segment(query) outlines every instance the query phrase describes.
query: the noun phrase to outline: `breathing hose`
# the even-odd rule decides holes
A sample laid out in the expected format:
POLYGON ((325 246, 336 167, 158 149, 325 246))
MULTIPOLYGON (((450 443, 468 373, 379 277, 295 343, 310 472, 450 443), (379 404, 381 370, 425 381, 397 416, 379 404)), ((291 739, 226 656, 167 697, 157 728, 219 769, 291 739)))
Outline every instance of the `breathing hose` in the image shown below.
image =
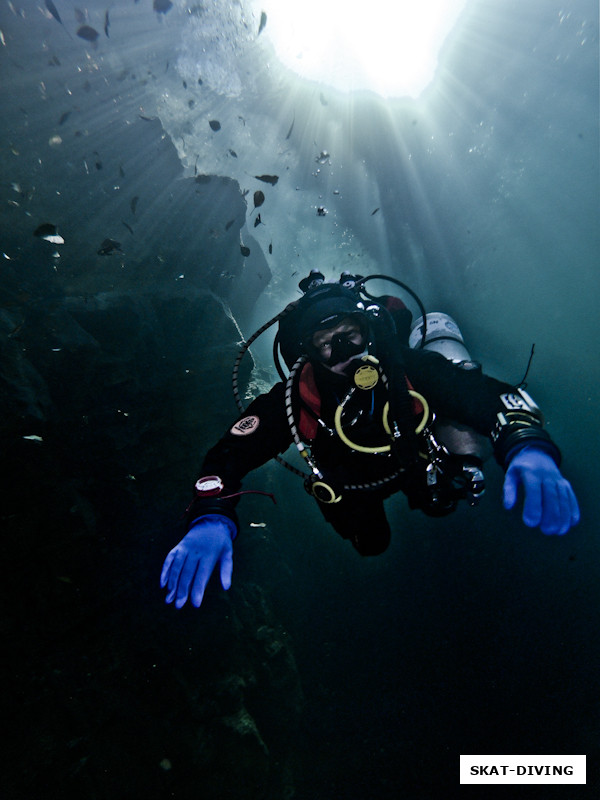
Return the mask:
MULTIPOLYGON (((358 452, 370 454, 379 454, 391 451, 391 444, 371 447, 363 446, 353 442, 347 437, 342 428, 341 423, 342 414, 346 403, 354 393, 355 387, 352 387, 347 394, 343 401, 338 406, 335 412, 334 419, 336 432, 342 441, 350 448, 358 452)), ((418 400, 423 405, 423 416, 415 431, 416 434, 422 433, 429 417, 429 407, 425 398, 420 394, 413 390, 408 390, 409 395, 418 400)), ((388 421, 389 409, 389 400, 385 405, 383 411, 383 426, 386 432, 393 437, 388 421)))

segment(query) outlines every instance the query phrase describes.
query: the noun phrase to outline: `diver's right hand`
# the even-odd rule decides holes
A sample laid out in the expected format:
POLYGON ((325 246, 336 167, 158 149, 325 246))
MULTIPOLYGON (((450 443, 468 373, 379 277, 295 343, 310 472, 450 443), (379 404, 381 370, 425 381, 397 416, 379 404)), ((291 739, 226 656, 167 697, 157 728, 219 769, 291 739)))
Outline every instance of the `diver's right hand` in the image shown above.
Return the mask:
POLYGON ((222 586, 226 590, 230 588, 233 565, 233 554, 232 541, 236 533, 236 527, 232 520, 222 515, 210 514, 199 519, 180 542, 168 554, 163 565, 160 581, 161 588, 167 586, 168 592, 164 602, 170 603, 174 601, 176 608, 181 608, 189 598, 194 606, 200 607, 206 586, 216 565, 220 564, 220 577, 222 586))

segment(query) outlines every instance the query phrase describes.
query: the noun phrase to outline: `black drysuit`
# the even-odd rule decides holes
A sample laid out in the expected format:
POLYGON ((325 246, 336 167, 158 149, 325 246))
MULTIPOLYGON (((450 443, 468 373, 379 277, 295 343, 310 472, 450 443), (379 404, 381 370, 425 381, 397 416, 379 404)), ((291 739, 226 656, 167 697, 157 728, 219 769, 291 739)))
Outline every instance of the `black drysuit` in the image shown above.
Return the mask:
MULTIPOLYGON (((391 537, 382 502, 394 492, 404 491, 412 508, 424 508, 424 459, 418 456, 409 434, 400 437, 401 446, 383 455, 357 452, 343 443, 335 431, 334 413, 351 384, 350 379, 315 363, 313 373, 320 400, 319 422, 311 448, 314 459, 325 479, 341 496, 339 503, 318 504, 326 520, 363 555, 375 555, 385 550, 391 537), (394 480, 381 484, 381 479, 399 472, 394 480), (370 488, 342 488, 373 484, 370 488)), ((561 455, 541 425, 532 427, 516 443, 498 434, 497 415, 506 409, 500 396, 516 395, 517 388, 486 375, 479 369, 466 369, 433 352, 396 345, 394 365, 389 367, 392 386, 409 381, 410 386, 424 397, 437 418, 454 421, 470 428, 492 441, 496 460, 506 470, 509 458, 525 445, 534 445, 546 450, 559 464, 561 455)), ((285 408, 285 386, 280 381, 268 393, 258 396, 205 456, 200 475, 218 475, 226 485, 220 497, 195 497, 187 512, 188 525, 207 512, 223 514, 237 522, 234 508, 239 498, 226 496, 238 492, 245 475, 289 448, 292 436, 285 408)), ((382 423, 383 406, 389 395, 381 380, 375 389, 368 391, 357 390, 345 409, 344 424, 351 442, 374 445, 390 443, 382 423)), ((422 415, 410 406, 403 413, 414 417, 404 421, 403 430, 413 432, 422 415)), ((301 400, 294 396, 294 420, 300 417, 301 400)))

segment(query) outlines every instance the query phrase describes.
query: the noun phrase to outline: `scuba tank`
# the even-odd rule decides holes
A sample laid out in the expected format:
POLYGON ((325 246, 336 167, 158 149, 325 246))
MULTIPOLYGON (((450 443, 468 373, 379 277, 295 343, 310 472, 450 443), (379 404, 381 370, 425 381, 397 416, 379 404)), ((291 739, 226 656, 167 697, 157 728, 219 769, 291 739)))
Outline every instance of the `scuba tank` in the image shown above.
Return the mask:
POLYGON ((431 312, 425 315, 425 326, 423 316, 416 320, 411 329, 409 340, 409 346, 413 349, 419 347, 441 353, 445 357, 455 363, 467 363, 475 364, 471 360, 458 325, 449 315, 441 312, 431 312))
MULTIPOLYGON (((461 331, 453 318, 442 312, 430 312, 425 317, 425 328, 422 316, 416 320, 412 327, 409 339, 409 348, 421 348, 439 353, 465 370, 481 370, 481 365, 472 359, 465 345, 461 331)), ((485 437, 466 426, 454 421, 437 420, 435 427, 435 431, 441 442, 453 453, 460 455, 471 455, 483 462, 490 457, 492 451, 491 444, 485 437)))
MULTIPOLYGON (((468 488, 466 496, 473 505, 485 490, 484 477, 480 468, 483 463, 492 453, 492 445, 486 438, 469 427, 453 420, 436 418, 432 428, 435 440, 452 458, 463 461, 462 475, 468 488)), ((431 312, 416 320, 412 327, 409 339, 409 346, 413 349, 420 347, 426 350, 437 352, 464 370, 480 370, 482 365, 472 360, 458 325, 452 317, 442 312, 431 312)))

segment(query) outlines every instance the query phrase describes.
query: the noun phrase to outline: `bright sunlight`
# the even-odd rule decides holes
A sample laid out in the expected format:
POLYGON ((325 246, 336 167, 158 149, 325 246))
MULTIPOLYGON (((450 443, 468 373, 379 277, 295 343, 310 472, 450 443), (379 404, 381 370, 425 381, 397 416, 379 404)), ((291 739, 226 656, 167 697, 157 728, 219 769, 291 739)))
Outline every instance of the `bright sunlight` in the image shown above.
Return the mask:
POLYGON ((439 51, 468 0, 368 0, 364 3, 354 3, 347 0, 256 0, 255 8, 268 16, 261 36, 269 39, 279 60, 298 75, 344 91, 370 90, 385 97, 418 96, 434 78, 439 51))

